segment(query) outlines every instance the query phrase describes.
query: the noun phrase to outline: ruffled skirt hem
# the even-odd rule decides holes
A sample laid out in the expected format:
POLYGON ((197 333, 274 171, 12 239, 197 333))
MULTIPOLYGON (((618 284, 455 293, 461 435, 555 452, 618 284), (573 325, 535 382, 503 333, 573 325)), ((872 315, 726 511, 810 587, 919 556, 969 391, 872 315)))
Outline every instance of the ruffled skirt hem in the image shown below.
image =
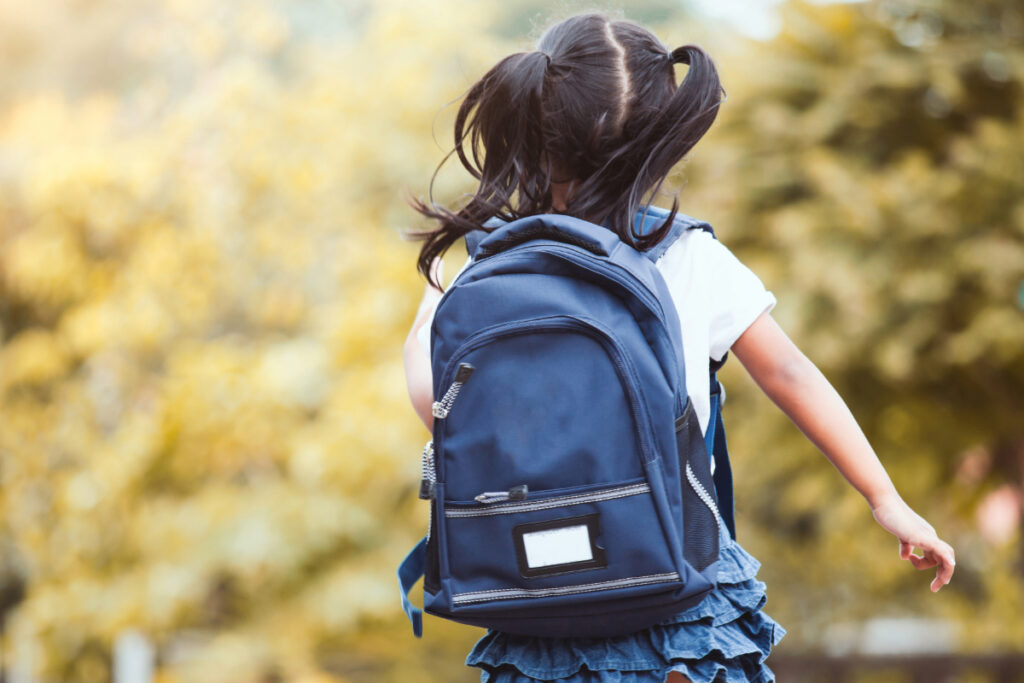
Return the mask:
POLYGON ((765 662, 771 650, 787 633, 783 627, 761 611, 766 601, 765 584, 755 578, 761 564, 723 530, 717 586, 700 603, 645 630, 615 638, 539 638, 489 631, 469 653, 465 664, 481 668, 482 683, 531 683, 535 681, 556 681, 560 683, 645 683, 662 682, 674 670, 696 683, 761 683, 776 680, 765 662))

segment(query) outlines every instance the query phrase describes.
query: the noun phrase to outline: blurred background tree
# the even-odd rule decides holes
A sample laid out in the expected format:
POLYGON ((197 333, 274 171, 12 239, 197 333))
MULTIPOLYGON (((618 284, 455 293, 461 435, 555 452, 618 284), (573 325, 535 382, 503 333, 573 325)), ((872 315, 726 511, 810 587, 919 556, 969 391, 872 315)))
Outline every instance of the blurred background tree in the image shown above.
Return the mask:
POLYGON ((838 618, 863 619, 883 611, 958 618, 965 647, 1018 647, 1024 640, 1020 522, 1024 451, 1024 320, 1021 297, 1024 280, 1024 100, 1024 7, 1016 3, 984 2, 969 5, 940 1, 785 7, 781 33, 768 44, 753 45, 726 83, 732 93, 708 147, 688 166, 690 207, 717 220, 724 238, 778 294, 777 319, 828 375, 851 406, 906 499, 959 549, 955 588, 940 599, 928 595, 924 579, 897 562, 894 539, 876 527, 862 500, 842 479, 821 468, 815 449, 748 382, 730 412, 740 476, 739 513, 750 532, 743 537, 768 560, 764 574, 770 586, 784 587, 798 577, 802 590, 774 590, 771 601, 796 629, 796 639, 811 642, 838 618), (864 596, 888 596, 884 607, 864 596))
MULTIPOLYGON (((461 660, 480 631, 429 619, 423 641, 413 640, 397 604, 393 567, 425 527, 425 509, 414 496, 424 431, 407 405, 399 351, 422 287, 402 232, 421 225, 402 197, 422 193, 450 138, 453 101, 498 58, 529 45, 549 16, 544 3, 387 2, 308 3, 172 0, 47 3, 30 11, 4 0, 0 9, 0 385, 0 664, 42 680, 109 681, 112 643, 123 629, 139 629, 156 644, 161 681, 475 680, 461 660)), ((651 25, 667 43, 701 42, 719 59, 729 96, 716 126, 677 175, 684 211, 705 218, 780 298, 775 316, 847 397, 904 495, 958 548, 957 575, 937 597, 927 591, 928 580, 896 560, 896 542, 875 526, 866 507, 731 362, 726 371, 741 541, 763 560, 771 613, 791 630, 778 652, 839 648, 856 640, 856 625, 876 616, 921 615, 956 623, 958 649, 1015 649, 1024 641, 1020 524, 1024 457, 1024 161, 1024 11, 1017 2, 885 2, 825 6, 786 4, 778 37, 748 42, 671 2, 631 3, 626 15, 651 25)), ((472 186, 453 164, 438 177, 437 200, 451 203, 472 186)))

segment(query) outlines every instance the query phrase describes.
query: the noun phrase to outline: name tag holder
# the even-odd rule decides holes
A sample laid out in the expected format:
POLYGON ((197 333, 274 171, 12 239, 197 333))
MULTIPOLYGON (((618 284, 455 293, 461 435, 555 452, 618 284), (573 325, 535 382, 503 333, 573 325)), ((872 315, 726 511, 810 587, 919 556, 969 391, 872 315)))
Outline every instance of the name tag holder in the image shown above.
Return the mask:
POLYGON ((520 574, 526 579, 608 567, 604 548, 597 546, 597 539, 600 534, 599 514, 578 516, 518 525, 513 530, 515 548, 520 574))

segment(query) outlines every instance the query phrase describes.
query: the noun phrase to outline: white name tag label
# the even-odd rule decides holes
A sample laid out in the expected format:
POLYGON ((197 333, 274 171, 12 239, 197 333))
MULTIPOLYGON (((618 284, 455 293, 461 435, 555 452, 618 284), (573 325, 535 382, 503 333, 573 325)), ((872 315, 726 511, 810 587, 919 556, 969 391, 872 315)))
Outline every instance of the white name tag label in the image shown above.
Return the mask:
POLYGON ((584 524, 542 530, 523 534, 522 539, 528 568, 532 569, 593 560, 592 545, 588 526, 584 524))
POLYGON ((517 564, 521 576, 526 579, 560 575, 564 573, 602 569, 608 566, 605 547, 600 543, 603 539, 599 513, 545 520, 517 525, 512 532, 517 564))

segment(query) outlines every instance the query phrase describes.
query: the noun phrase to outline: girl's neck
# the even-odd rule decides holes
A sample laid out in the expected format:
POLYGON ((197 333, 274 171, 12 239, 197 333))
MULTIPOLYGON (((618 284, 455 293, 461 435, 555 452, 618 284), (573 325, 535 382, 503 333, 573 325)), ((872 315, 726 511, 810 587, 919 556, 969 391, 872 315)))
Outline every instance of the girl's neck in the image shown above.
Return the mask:
POLYGON ((551 186, 552 196, 552 204, 553 208, 559 211, 565 211, 567 202, 573 189, 572 187, 575 181, 570 181, 566 182, 552 182, 551 186))
MULTIPOLYGON (((551 186, 552 198, 552 208, 560 212, 565 212, 567 207, 567 202, 572 196, 578 181, 574 180, 563 182, 552 182, 551 186)), ((600 222, 593 217, 583 219, 593 223, 600 222)))

